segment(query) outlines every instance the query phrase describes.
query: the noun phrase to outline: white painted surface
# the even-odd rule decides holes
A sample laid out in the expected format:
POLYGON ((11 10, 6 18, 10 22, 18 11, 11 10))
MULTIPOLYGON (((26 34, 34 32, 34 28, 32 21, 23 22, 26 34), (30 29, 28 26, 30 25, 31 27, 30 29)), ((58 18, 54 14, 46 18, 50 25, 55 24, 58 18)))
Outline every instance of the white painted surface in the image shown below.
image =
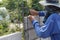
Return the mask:
POLYGON ((0 36, 0 40, 22 40, 22 33, 20 32, 15 32, 17 33, 8 34, 10 35, 0 36))

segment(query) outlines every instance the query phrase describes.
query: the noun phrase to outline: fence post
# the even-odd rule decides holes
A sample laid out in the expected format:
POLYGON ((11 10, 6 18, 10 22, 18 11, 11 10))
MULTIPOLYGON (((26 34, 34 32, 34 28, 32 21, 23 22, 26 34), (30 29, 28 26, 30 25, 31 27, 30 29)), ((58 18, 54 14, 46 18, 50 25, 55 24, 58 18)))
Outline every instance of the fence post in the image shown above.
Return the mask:
MULTIPOLYGON (((25 36, 25 40, 37 40, 38 38, 33 27, 31 23, 27 17, 24 17, 24 26, 25 36)), ((35 18, 39 20, 39 17, 38 16, 35 18)), ((40 38, 38 39, 40 40, 40 38)))

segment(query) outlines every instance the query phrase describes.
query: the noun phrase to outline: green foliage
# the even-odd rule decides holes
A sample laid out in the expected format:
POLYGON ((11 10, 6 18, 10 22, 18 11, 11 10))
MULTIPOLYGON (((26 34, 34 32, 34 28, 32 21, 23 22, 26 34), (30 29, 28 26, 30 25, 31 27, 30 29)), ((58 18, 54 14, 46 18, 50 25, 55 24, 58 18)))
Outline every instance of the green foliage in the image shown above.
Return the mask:
POLYGON ((38 11, 43 10, 43 8, 39 3, 40 0, 33 0, 32 3, 32 8, 38 11))
POLYGON ((39 11, 43 10, 43 5, 42 7, 39 3, 40 0, 29 0, 30 2, 23 1, 24 5, 23 3, 24 7, 23 9, 22 7, 24 14, 24 16, 28 16, 29 14, 29 9, 31 9, 31 8, 36 10, 39 11), (30 4, 29 5, 29 3, 30 3, 30 4))
MULTIPOLYGON (((43 8, 39 3, 40 0, 32 0, 29 2, 21 0, 3 0, 3 3, 0 3, 0 7, 4 7, 2 6, 6 7, 9 12, 11 22, 12 21, 17 20, 18 22, 22 21, 23 17, 24 16, 28 16, 29 14, 29 9, 32 8, 39 11, 42 10, 43 10, 43 8), (24 13, 24 14, 23 15, 23 13, 24 13)), ((0 21, 0 35, 2 35, 10 33, 21 30, 19 29, 17 28, 19 27, 15 27, 18 29, 14 30, 12 28, 12 31, 8 32, 10 30, 8 28, 9 22, 5 21, 5 18, 7 13, 2 11, 0 11, 0 16, 1 14, 4 19, 3 21, 0 21)))
POLYGON ((3 3, 0 3, 0 5, 1 7, 3 3))
POLYGON ((8 26, 9 22, 2 20, 4 21, 0 21, 0 36, 1 36, 8 32, 9 28, 8 30, 8 26))
POLYGON ((3 24, 4 29, 8 27, 9 24, 10 23, 4 20, 2 21, 1 22, 2 26, 3 24))
POLYGON ((12 10, 16 9, 15 3, 14 0, 9 0, 8 3, 8 5, 6 7, 7 9, 12 10))
POLYGON ((14 20, 18 19, 18 13, 13 11, 11 12, 10 13, 10 20, 14 22, 14 20))
POLYGON ((20 4, 23 5, 24 5, 22 9, 22 10, 24 14, 24 16, 28 16, 29 12, 29 6, 27 5, 27 1, 23 1, 24 4, 20 4))
POLYGON ((3 29, 3 25, 1 23, 0 25, 0 29, 3 29))

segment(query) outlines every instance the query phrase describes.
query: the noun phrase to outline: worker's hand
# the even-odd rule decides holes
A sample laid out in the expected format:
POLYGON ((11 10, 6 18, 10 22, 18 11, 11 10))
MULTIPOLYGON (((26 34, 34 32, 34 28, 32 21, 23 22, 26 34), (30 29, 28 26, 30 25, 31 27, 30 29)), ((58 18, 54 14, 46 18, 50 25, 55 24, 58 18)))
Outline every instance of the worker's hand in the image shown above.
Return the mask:
POLYGON ((28 17, 30 20, 31 21, 35 20, 34 16, 30 15, 28 17))
POLYGON ((30 9, 30 14, 34 16, 37 16, 38 15, 38 11, 34 10, 35 9, 30 9))

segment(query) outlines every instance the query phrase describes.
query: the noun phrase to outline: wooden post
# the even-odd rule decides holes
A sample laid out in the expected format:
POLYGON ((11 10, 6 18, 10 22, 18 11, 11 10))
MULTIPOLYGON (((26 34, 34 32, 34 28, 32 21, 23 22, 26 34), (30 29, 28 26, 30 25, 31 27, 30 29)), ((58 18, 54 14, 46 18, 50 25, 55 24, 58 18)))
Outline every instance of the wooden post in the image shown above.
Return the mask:
MULTIPOLYGON (((34 40, 38 39, 38 37, 37 37, 34 29, 32 24, 28 18, 26 16, 24 19, 24 26, 25 36, 25 40, 34 40)), ((39 20, 39 17, 35 18, 39 20)), ((39 39, 39 40, 40 40, 41 39, 39 39)))
MULTIPOLYGON (((26 17, 24 17, 24 26, 25 36, 25 40, 51 40, 51 38, 50 37, 46 38, 39 38, 36 34, 32 24, 28 18, 26 17)), ((43 22, 44 17, 35 16, 37 17, 35 17, 40 23, 40 25, 43 25, 42 20, 43 22), (40 21, 40 19, 41 19, 41 20, 40 21)))

